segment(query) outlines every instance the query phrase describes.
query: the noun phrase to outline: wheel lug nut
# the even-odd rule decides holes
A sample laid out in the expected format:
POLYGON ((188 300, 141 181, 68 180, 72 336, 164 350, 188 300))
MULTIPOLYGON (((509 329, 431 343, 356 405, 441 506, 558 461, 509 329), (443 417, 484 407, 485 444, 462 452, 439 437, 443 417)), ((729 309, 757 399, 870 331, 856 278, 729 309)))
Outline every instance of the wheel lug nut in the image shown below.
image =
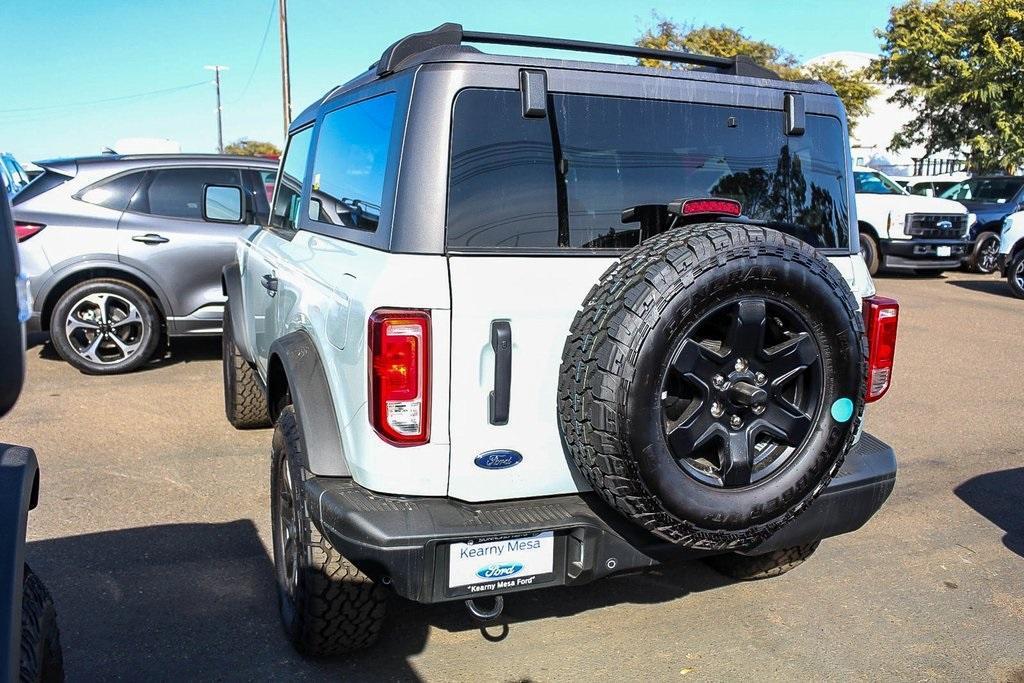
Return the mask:
POLYGON ((766 375, 760 371, 755 374, 755 379, 757 384, 761 385, 765 383, 766 379, 766 375))
POLYGON ((747 370, 748 364, 746 360, 742 358, 738 358, 735 363, 735 370, 738 372, 743 372, 747 370))
POLYGON ((764 405, 763 404, 754 406, 753 411, 754 413, 759 415, 764 413, 766 409, 764 405))
POLYGON ((720 403, 716 401, 716 402, 712 403, 711 412, 712 416, 716 417, 720 417, 724 414, 724 409, 720 403))
POLYGON ((735 428, 741 427, 742 422, 741 418, 737 415, 733 415, 730 419, 730 425, 735 428))
POLYGON ((716 375, 712 378, 713 386, 716 388, 721 388, 724 383, 724 378, 720 375, 716 375))

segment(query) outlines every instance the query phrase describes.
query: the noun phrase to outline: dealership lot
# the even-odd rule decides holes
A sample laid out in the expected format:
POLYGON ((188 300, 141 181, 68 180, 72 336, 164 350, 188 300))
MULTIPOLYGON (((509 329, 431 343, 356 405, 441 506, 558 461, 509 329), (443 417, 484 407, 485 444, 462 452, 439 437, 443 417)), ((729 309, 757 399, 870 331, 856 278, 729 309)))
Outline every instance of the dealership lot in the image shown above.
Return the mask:
POLYGON ((297 657, 278 628, 269 546, 268 461, 270 431, 234 432, 222 415, 219 345, 214 339, 177 343, 167 361, 132 375, 88 378, 57 359, 46 345, 30 348, 27 388, 16 410, 0 424, 0 440, 34 446, 43 470, 41 505, 30 517, 28 560, 49 586, 58 608, 69 679, 194 677, 240 679, 327 675, 362 679, 503 680, 729 679, 748 673, 763 678, 1024 680, 1024 443, 1021 439, 1020 367, 1024 356, 1024 307, 997 278, 951 273, 941 278, 879 278, 879 293, 898 298, 903 306, 894 389, 869 412, 869 430, 894 445, 901 467, 895 493, 877 517, 858 533, 825 541, 808 564, 780 578, 757 583, 732 583, 698 563, 675 565, 640 575, 618 577, 575 589, 548 589, 507 599, 507 625, 479 631, 460 603, 423 608, 397 604, 391 634, 375 649, 341 662, 313 663, 297 657))

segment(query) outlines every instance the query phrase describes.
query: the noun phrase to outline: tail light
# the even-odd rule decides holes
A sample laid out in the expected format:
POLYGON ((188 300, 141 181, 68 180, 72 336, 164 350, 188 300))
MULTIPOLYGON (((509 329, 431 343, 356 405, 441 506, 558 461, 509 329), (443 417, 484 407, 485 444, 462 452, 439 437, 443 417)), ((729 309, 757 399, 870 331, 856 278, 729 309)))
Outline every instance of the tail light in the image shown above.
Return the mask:
POLYGON ((865 401, 872 402, 880 399, 890 388, 895 349, 899 312, 899 305, 897 301, 889 298, 875 296, 863 299, 863 310, 869 351, 867 388, 865 401))
POLYGON ((370 419, 373 426, 381 437, 392 444, 403 446, 426 444, 429 440, 430 338, 430 317, 425 311, 378 309, 369 318, 370 383, 369 390, 370 419))
POLYGON ((33 236, 42 230, 46 225, 32 223, 16 222, 15 225, 15 234, 17 242, 22 242, 33 236))

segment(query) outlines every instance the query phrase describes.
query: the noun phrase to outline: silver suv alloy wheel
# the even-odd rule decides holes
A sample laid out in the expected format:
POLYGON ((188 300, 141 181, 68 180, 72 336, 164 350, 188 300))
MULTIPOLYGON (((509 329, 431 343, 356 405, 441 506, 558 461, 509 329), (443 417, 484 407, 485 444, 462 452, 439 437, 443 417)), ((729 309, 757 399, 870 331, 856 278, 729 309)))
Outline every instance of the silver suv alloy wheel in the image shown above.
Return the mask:
POLYGON ((138 351, 145 338, 144 321, 137 308, 127 299, 112 293, 95 293, 84 296, 70 308, 65 323, 65 335, 70 346, 83 359, 102 365, 111 365, 124 362, 138 351))

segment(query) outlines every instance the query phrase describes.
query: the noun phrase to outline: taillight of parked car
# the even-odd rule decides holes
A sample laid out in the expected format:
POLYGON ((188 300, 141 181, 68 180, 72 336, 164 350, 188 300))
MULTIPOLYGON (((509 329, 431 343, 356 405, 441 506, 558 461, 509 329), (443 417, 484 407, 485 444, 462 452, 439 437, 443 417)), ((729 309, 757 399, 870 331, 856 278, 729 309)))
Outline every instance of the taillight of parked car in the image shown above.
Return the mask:
POLYGON ((876 401, 886 394, 891 384, 899 314, 899 305, 896 300, 878 296, 863 299, 863 310, 869 351, 866 402, 876 401))
POLYGON ((430 316, 426 311, 410 310, 378 309, 369 318, 368 340, 370 356, 369 399, 371 423, 379 435, 388 442, 400 446, 420 445, 429 442, 430 336, 430 316))
POLYGON ((42 230, 46 225, 32 223, 16 222, 15 225, 15 234, 17 242, 22 242, 33 236, 42 230))

